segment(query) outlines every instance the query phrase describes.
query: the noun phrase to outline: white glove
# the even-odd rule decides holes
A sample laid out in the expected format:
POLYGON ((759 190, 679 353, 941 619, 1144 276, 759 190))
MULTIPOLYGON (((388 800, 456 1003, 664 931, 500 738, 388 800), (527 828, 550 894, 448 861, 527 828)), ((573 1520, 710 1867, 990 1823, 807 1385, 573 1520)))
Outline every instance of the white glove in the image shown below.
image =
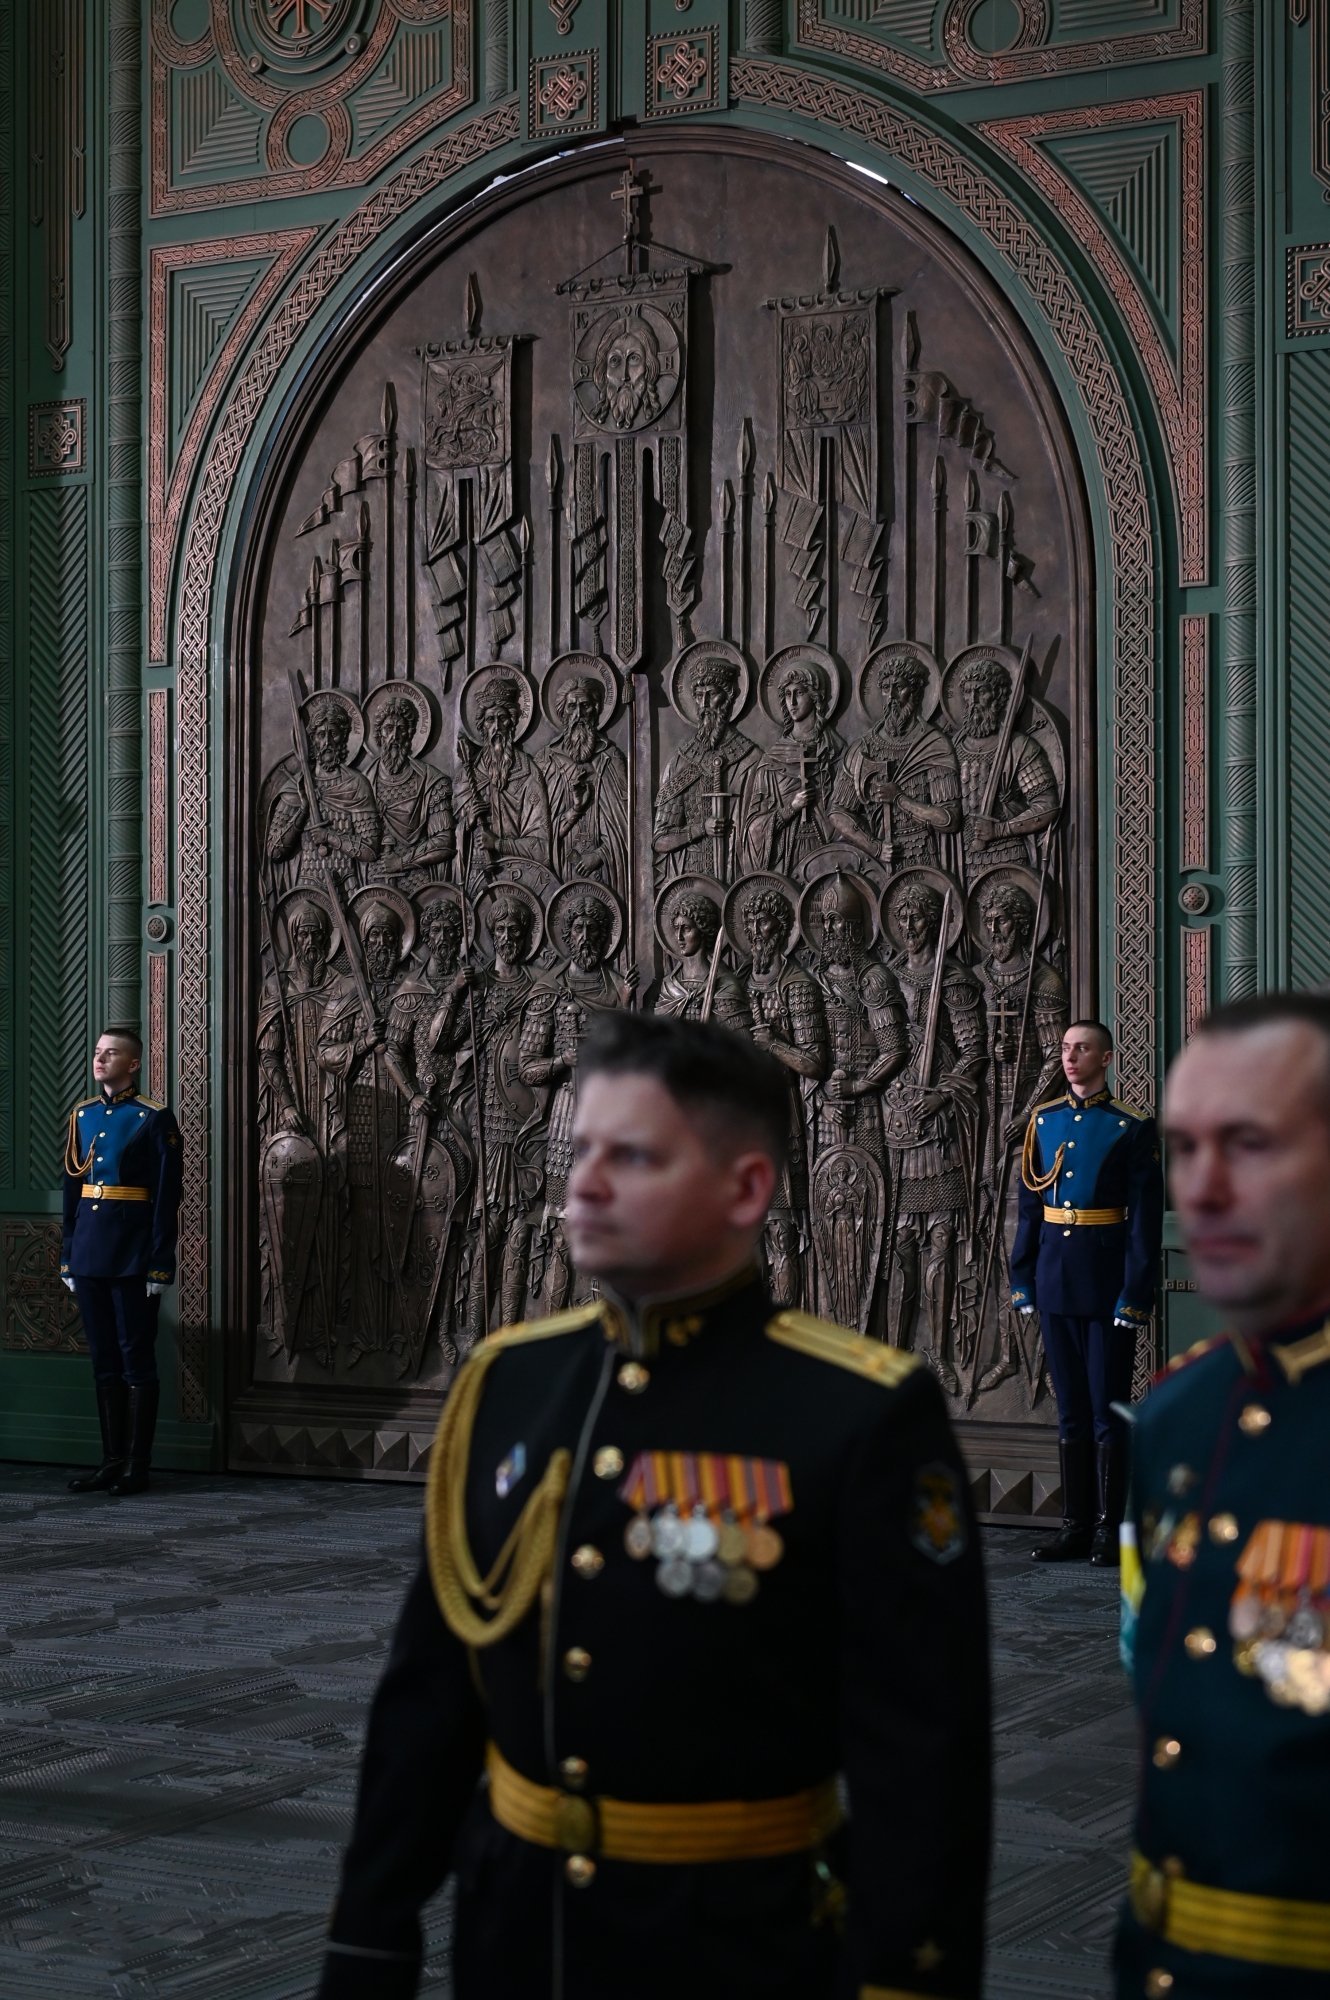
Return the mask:
POLYGON ((1135 1322, 1119 1316, 1115 1316, 1113 1324, 1117 1327, 1134 1330, 1135 1322))
POLYGON ((160 1297, 164 1289, 161 1283, 153 1281, 148 1281, 146 1285, 146 1293, 149 1298, 156 1298, 160 1297))
POLYGON ((1023 1317, 1029 1317, 1034 1315, 1035 1307, 1026 1305, 1017 1308, 1019 1315, 1023 1317))
POLYGON ((72 1294, 75 1290, 75 1280, 67 1274, 62 1276, 62 1282, 72 1294))

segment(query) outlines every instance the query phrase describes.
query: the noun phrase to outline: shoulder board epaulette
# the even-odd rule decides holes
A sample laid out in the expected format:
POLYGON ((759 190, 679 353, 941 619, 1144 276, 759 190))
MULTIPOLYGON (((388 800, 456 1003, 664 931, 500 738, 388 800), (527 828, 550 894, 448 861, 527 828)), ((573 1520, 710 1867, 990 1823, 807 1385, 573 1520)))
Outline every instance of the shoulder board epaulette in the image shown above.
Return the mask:
POLYGON ((921 1365, 918 1355, 865 1337, 840 1325, 803 1312, 793 1310, 781 1312, 765 1324, 767 1338, 816 1359, 822 1360, 875 1380, 887 1387, 895 1387, 921 1365))
POLYGON ((1166 1363, 1153 1379, 1157 1384, 1180 1372, 1218 1347, 1227 1344, 1227 1335, 1220 1334, 1204 1337, 1166 1363))
POLYGON ((516 1345, 574 1331, 594 1323, 600 1318, 602 1309, 600 1303, 595 1301, 543 1318, 514 1324, 500 1329, 487 1337, 483 1344, 485 1350, 516 1345))
POLYGON ((99 1100, 98 1096, 93 1095, 77 1102, 73 1108, 71 1116, 76 1116, 78 1112, 87 1107, 96 1104, 99 1100))
POLYGON ((1042 1101, 1032 1107, 1029 1116, 1029 1121, 1031 1124, 1039 1113, 1052 1109, 1064 1104, 1066 1100, 1066 1093, 1062 1092, 1050 1099, 1042 1101))
POLYGON ((1142 1110, 1115 1096, 1111 1101, 1113 1108, 1139 1121, 1143 1121, 1152 1116, 1149 1112, 1142 1110))
POLYGON ((138 1097, 139 1104, 155 1111, 161 1111, 168 1108, 164 1103, 152 1099, 140 1093, 138 1097))

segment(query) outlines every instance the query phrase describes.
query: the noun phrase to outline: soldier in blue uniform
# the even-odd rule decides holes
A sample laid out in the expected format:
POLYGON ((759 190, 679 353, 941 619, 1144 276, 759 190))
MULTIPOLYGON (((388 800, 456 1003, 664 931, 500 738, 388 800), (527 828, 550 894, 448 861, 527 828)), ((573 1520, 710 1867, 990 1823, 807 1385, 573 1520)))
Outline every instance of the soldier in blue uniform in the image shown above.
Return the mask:
POLYGON ((1067 1093, 1034 1108, 1024 1142, 1017 1231, 1010 1261, 1012 1305, 1023 1314, 1039 1309, 1045 1352, 1057 1404, 1064 1517, 1060 1531, 1032 1552, 1036 1561, 1084 1559, 1099 1565, 1116 1565, 1125 1489, 1126 1443, 1123 1423, 1111 1406, 1130 1402, 1137 1330, 1150 1321, 1160 1252, 1163 1199, 1155 1121, 1109 1092, 1105 1080, 1114 1055, 1111 1034, 1101 1022, 1083 1019, 1068 1026, 1061 1047, 1067 1093))
POLYGON ((146 1489, 159 1397, 155 1342, 161 1290, 174 1280, 181 1179, 181 1136, 170 1109, 138 1093, 143 1044, 133 1029, 110 1028, 99 1037, 92 1060, 99 1093, 75 1106, 70 1114, 64 1164, 62 1279, 77 1299, 92 1360, 102 1443, 102 1464, 69 1482, 72 1491, 130 1495, 146 1489))
POLYGON ((754 1262, 789 1130, 787 1073, 748 1039, 715 1025, 604 1011, 582 1041, 564 1225, 578 1270, 601 1281, 599 1301, 480 1342, 453 1382, 431 1459, 425 1561, 410 1591, 370 1718, 354 1829, 331 1926, 319 2000, 409 2000, 420 1979, 420 1907, 453 1868, 459 1883, 453 1971, 457 2000, 873 2000, 978 2000, 988 1853, 990 1764, 984 1586, 967 1481, 939 1387, 917 1357, 773 1303, 754 1262))
POLYGON ((1325 1462, 1330 1426, 1330 999, 1276 993, 1225 1007, 1204 1021, 1168 1075, 1163 1116, 1172 1198, 1197 1290, 1228 1330, 1175 1361, 1136 1412, 1131 1431, 1131 1500, 1123 1534, 1124 1642, 1140 1719, 1140 1772, 1130 1895, 1118 1936, 1117 2000, 1323 2000, 1330 1988, 1330 1488, 1325 1462))

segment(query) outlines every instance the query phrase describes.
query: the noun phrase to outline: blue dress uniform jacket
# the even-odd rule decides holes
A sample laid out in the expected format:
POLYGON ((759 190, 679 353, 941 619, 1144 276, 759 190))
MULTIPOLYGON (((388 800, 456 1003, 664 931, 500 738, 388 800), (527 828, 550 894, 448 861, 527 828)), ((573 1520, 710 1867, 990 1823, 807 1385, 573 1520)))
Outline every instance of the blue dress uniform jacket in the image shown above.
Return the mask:
POLYGON ((407 1598, 369 1723, 354 1830, 333 1917, 319 2000, 407 2000, 418 1988, 421 1906, 454 1867, 460 1880, 453 1976, 458 2000, 734 2000, 840 2000, 979 1995, 990 1814, 989 1702, 984 1581, 965 1475, 939 1389, 913 1357, 774 1305, 752 1275, 714 1295, 630 1314, 609 1300, 494 1336, 472 1354, 452 1387, 431 1466, 426 1560, 407 1598), (780 1489, 768 1523, 784 1552, 718 1595, 719 1558, 705 1592, 654 1552, 664 1495, 692 1475, 708 1506, 719 1490, 780 1489), (458 1610, 457 1526, 497 1604, 496 1564, 522 1518, 549 1536, 549 1561, 530 1577, 529 1607, 495 1644, 468 1645, 452 1624, 478 1615, 474 1595, 458 1610), (794 1795, 831 1796, 838 1772, 848 1788, 849 1823, 792 1852, 746 1847, 746 1858, 692 1859, 691 1812, 724 1830, 783 1814, 794 1795), (561 1463, 568 1472, 556 1528, 532 1501, 561 1463), (625 1860, 616 1826, 635 1807, 647 1849, 625 1860), (513 1792, 561 1829, 514 1831, 513 1792), (468 1438, 449 1428, 484 1370, 468 1438))
POLYGON ((1143 1589, 1124 1565, 1125 1632, 1134 1624, 1130 1652, 1142 1747, 1132 1892, 1118 1938, 1118 2000, 1311 2000, 1330 1991, 1330 1484, 1325 1473, 1330 1432, 1330 1323, 1248 1342, 1210 1341, 1174 1365, 1141 1407, 1131 1437, 1131 1501, 1143 1589))
POLYGON ((61 1275, 77 1278, 119 1279, 142 1278, 145 1282, 170 1283, 176 1276, 177 1222, 181 1193, 181 1140, 176 1120, 168 1108, 142 1095, 132 1086, 110 1097, 104 1093, 83 1101, 71 1112, 65 1163, 61 1275), (99 1190, 136 1189, 140 1198, 125 1199, 99 1190))
POLYGON ((1153 1305, 1164 1204, 1155 1121, 1106 1091, 1081 1100, 1071 1091, 1035 1108, 1028 1129, 1017 1226, 1011 1257, 1012 1303, 1018 1308, 1037 1306, 1041 1313, 1099 1322, 1120 1318, 1141 1324, 1149 1320, 1153 1305), (1045 1220, 1045 1207, 1078 1211, 1126 1210, 1126 1221, 1085 1226, 1072 1219, 1045 1220), (1046 1188, 1031 1188, 1029 1181, 1047 1178, 1046 1188))

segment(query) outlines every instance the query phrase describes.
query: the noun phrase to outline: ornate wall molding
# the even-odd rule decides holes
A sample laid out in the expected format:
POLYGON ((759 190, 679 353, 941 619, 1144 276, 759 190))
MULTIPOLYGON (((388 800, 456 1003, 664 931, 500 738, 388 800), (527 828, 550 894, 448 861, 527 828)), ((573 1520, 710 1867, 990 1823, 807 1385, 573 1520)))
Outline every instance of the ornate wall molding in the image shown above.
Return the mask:
POLYGON ((32 82, 29 152, 30 220, 43 245, 42 323, 45 346, 53 370, 61 371, 73 337, 73 225, 86 209, 86 41, 82 0, 45 0, 30 13, 32 82))
POLYGON ((169 1020, 168 1015, 169 979, 169 956, 163 952, 151 952, 148 956, 148 1011, 146 1043, 148 1094, 160 1102, 168 1101, 169 1020))
POLYGON ((1289 18, 1295 26, 1310 25, 1307 71, 1310 91, 1311 171, 1315 179, 1330 191, 1330 0, 1289 0, 1289 18))
POLYGON ((1183 990, 1183 1012, 1182 1031, 1184 1043, 1190 1040, 1200 1022, 1211 1006, 1211 951, 1212 929, 1208 927, 1184 930, 1181 935, 1183 990))
POLYGON ((1109 521, 1107 588, 1113 611, 1109 663, 1110 795, 1132 805, 1116 817, 1109 843, 1109 875, 1118 889, 1112 915, 1111 985, 1122 1089, 1137 1103, 1153 1104, 1158 1061, 1158 1027, 1155 988, 1157 889, 1156 556, 1146 471, 1121 381, 1092 314, 1070 273, 1032 221, 950 139, 855 87, 778 63, 744 56, 731 63, 731 91, 738 102, 798 116, 854 134, 899 160, 983 233, 1003 263, 1021 282, 1050 326, 1078 386, 1096 447, 1109 521))
POLYGON ((1287 252, 1287 299, 1286 332, 1290 339, 1330 333, 1330 242, 1322 242, 1292 246, 1287 252))
POLYGON ((181 514, 202 446, 232 367, 294 268, 319 233, 317 226, 308 225, 288 230, 217 239, 152 251, 150 262, 149 297, 150 382, 148 511, 149 527, 149 653, 154 662, 164 659, 169 571, 181 514), (256 281, 197 389, 189 420, 174 457, 169 459, 168 368, 169 301, 172 275, 181 270, 219 265, 241 258, 270 258, 269 268, 256 281))
POLYGON ((209 444, 183 546, 177 634, 178 785, 191 810, 180 816, 177 907, 180 938, 178 1000, 179 1117, 185 1132, 185 1180, 181 1216, 180 1309, 182 1331, 183 1415, 206 1415, 207 1332, 210 1320, 210 1269, 212 1098, 211 859, 211 692, 208 669, 218 550, 234 478, 269 391, 304 328, 335 285, 395 221, 460 170, 520 137, 518 106, 509 101, 451 131, 375 193, 331 235, 273 314, 228 396, 209 444))
POLYGON ((164 905, 168 900, 169 746, 168 742, 169 694, 165 688, 153 688, 148 695, 148 898, 149 904, 164 905))
POLYGON ((1207 870, 1210 865, 1209 811, 1209 616, 1204 614, 1187 614, 1180 619, 1180 653, 1182 669, 1182 735, 1183 771, 1180 861, 1182 869, 1207 870))
POLYGON ((11 1353, 79 1355, 86 1352, 77 1305, 60 1279, 61 1225, 58 1217, 20 1217, 0 1221, 0 1350, 11 1353))
POLYGON ((1222 301, 1223 456, 1220 471, 1224 609, 1220 619, 1224 729, 1224 771, 1222 856, 1225 878, 1222 997, 1236 999, 1255 993, 1258 986, 1258 822, 1257 455, 1255 402, 1257 305, 1255 87, 1258 27, 1251 0, 1224 0, 1220 23, 1223 58, 1221 94, 1222 204, 1219 291, 1222 301))
POLYGON ((473 61, 474 0, 385 0, 376 10, 354 7, 361 32, 339 33, 325 49, 315 33, 307 57, 284 59, 274 51, 257 12, 251 16, 215 0, 209 30, 192 43, 182 43, 170 27, 171 0, 152 0, 151 42, 152 166, 150 209, 153 216, 370 183, 410 146, 476 101, 473 61), (213 177, 179 184, 173 158, 182 117, 196 136, 191 155, 197 172, 211 169, 213 177), (438 88, 433 59, 425 59, 420 29, 446 33, 450 61, 448 83, 438 88), (322 150, 311 160, 296 156, 318 144, 322 126, 322 150))
POLYGON ((83 473, 87 468, 86 398, 71 398, 66 400, 41 402, 29 405, 28 440, 28 477, 32 478, 83 473))
POLYGON ((976 129, 1017 165, 1054 208, 1103 279, 1125 321, 1152 388, 1168 449, 1178 512, 1181 583, 1202 584, 1208 580, 1208 318, 1206 308, 1205 148, 1204 93, 1199 90, 1112 104, 982 123, 976 129), (1180 278, 1180 345, 1176 356, 1170 353, 1145 288, 1101 214, 1040 143, 1051 137, 1126 128, 1166 120, 1175 122, 1179 136, 1181 199, 1178 219, 1180 278))
POLYGON ((889 76, 917 92, 928 93, 983 84, 1008 84, 1115 66, 1151 62, 1200 54, 1206 49, 1205 0, 1182 0, 1177 27, 1100 35, 1091 40, 1048 43, 1049 11, 1047 0, 1022 0, 1020 26, 1010 50, 989 56, 969 36, 978 0, 948 0, 941 24, 945 62, 932 62, 837 18, 836 0, 798 0, 794 47, 831 56, 889 76))

